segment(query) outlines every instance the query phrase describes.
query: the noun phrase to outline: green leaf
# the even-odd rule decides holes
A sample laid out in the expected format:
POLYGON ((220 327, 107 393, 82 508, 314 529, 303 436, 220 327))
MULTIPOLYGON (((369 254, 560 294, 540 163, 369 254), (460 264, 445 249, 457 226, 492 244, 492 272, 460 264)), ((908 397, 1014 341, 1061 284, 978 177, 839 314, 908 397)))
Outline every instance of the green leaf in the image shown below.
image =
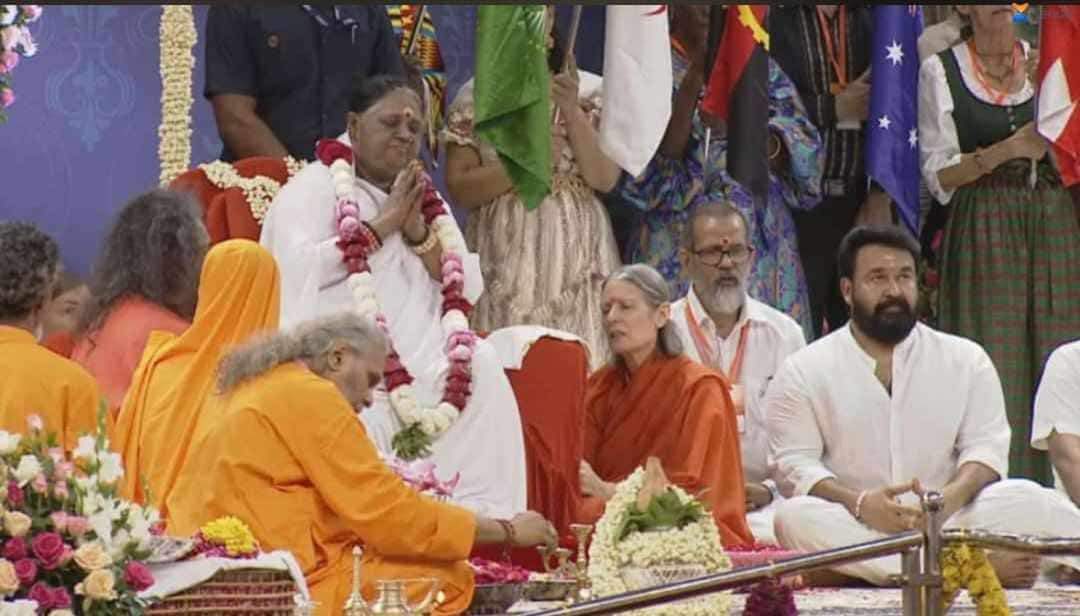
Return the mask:
POLYGON ((426 457, 430 454, 431 439, 421 428, 419 423, 414 423, 395 434, 392 440, 392 446, 397 457, 406 461, 410 461, 426 457))
POLYGON ((673 528, 681 529, 700 520, 705 514, 704 508, 699 501, 692 499, 683 502, 675 491, 670 488, 664 492, 653 497, 642 512, 635 503, 628 508, 626 517, 617 534, 620 541, 634 532, 644 532, 656 529, 673 528))

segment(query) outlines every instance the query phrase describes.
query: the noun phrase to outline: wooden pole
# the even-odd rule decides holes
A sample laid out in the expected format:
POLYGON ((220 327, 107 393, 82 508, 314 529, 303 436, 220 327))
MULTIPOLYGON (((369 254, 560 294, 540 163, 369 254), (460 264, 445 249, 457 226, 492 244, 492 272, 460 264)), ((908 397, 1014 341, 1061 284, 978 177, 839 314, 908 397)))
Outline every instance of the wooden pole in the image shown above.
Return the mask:
MULTIPOLYGON (((581 5, 574 5, 568 40, 565 51, 564 58, 562 65, 562 71, 564 72, 569 68, 571 59, 574 57, 574 51, 579 28, 582 9, 581 5)), ((559 123, 559 109, 556 107, 553 114, 553 124, 559 123)))

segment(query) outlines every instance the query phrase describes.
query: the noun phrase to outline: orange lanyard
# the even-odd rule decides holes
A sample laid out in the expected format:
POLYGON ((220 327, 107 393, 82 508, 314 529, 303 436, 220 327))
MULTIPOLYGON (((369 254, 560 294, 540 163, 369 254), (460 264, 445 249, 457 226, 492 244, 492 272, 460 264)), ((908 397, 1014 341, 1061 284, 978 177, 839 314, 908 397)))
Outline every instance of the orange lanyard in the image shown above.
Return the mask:
MULTIPOLYGON (((994 100, 995 104, 1001 105, 1005 98, 1010 94, 1007 90, 1003 91, 996 88, 988 82, 982 66, 982 62, 978 55, 973 39, 968 39, 968 46, 976 78, 980 84, 991 96, 994 100)), ((1018 42, 1013 50, 1012 65, 1012 71, 1014 75, 1018 65, 1019 54, 1018 42)))
POLYGON ((846 8, 842 5, 837 8, 839 15, 838 43, 834 46, 830 24, 823 10, 818 6, 817 14, 822 35, 825 43, 828 56, 837 79, 829 85, 832 94, 837 94, 847 86, 847 47, 846 8), (839 49, 839 54, 835 53, 837 45, 839 49))
POLYGON ((724 375, 733 386, 740 380, 743 359, 748 337, 749 324, 743 326, 737 347, 736 353, 726 374, 719 366, 715 366, 716 360, 712 347, 694 316, 688 301, 685 308, 686 318, 690 328, 692 337, 700 356, 705 364, 710 367, 714 367, 724 375))

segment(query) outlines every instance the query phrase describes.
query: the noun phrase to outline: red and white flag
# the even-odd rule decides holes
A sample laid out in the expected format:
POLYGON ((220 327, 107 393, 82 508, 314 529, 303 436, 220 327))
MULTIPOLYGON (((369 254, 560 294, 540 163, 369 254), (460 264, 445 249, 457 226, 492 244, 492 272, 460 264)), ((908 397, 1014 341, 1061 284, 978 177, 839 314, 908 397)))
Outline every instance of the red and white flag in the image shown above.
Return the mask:
POLYGON ((602 151, 620 167, 635 177, 642 172, 657 150, 664 135, 671 112, 672 86, 672 65, 666 5, 608 5, 606 11, 602 109, 599 140, 602 151))
POLYGON ((1080 36, 1080 5, 1044 5, 1042 9, 1038 75, 1039 85, 1037 101, 1037 126, 1039 133, 1052 142, 1052 146, 1059 166, 1063 182, 1067 187, 1080 182, 1080 55, 1075 48, 1080 36))

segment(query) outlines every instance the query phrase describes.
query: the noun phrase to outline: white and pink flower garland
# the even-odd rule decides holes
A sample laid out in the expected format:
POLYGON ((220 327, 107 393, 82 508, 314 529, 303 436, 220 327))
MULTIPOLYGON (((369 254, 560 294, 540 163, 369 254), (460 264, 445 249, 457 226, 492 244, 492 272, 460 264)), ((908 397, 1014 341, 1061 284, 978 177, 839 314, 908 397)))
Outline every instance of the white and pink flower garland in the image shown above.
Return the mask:
POLYGON ((31 57, 37 53, 37 46, 27 26, 40 18, 43 8, 39 5, 8 5, 0 4, 0 124, 6 120, 5 110, 15 103, 15 95, 12 83, 11 73, 20 61, 20 57, 31 57))
POLYGON ((447 431, 467 405, 471 394, 472 362, 477 336, 469 327, 467 315, 473 307, 463 295, 465 278, 461 255, 466 251, 464 239, 428 176, 423 177, 426 184, 422 207, 423 219, 442 246, 442 326, 445 337, 444 350, 450 363, 441 401, 433 407, 423 406, 416 400, 412 385, 413 380, 393 345, 385 317, 379 308, 368 257, 381 247, 382 241, 367 224, 359 219, 359 208, 354 195, 355 174, 352 148, 336 140, 324 139, 317 144, 316 156, 330 168, 336 195, 336 216, 339 236, 338 245, 349 273, 347 280, 358 312, 375 320, 391 344, 384 373, 384 382, 389 394, 391 406, 405 427, 393 439, 394 452, 405 461, 427 456, 433 441, 447 431))

